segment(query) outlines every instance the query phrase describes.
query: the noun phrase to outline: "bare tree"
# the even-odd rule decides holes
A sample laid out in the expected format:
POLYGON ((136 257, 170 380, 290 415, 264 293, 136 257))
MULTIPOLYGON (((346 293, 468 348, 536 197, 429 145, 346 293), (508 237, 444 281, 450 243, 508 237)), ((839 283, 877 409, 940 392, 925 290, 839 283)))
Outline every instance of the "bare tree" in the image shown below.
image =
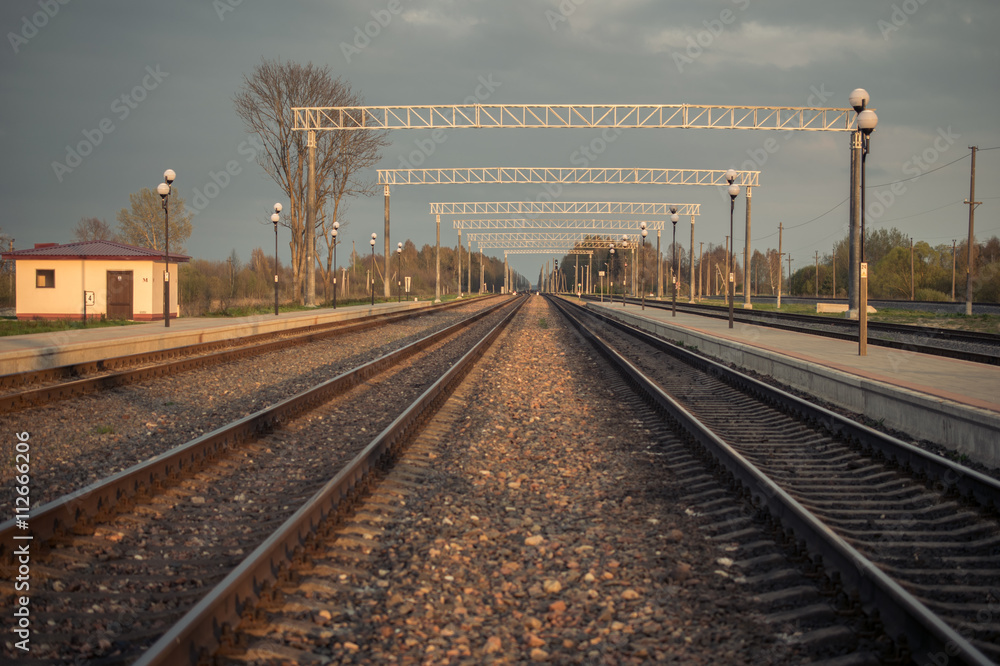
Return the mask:
MULTIPOLYGON (((263 59, 249 76, 245 76, 242 88, 234 98, 237 115, 243 120, 247 131, 257 135, 265 147, 256 160, 282 188, 289 198, 288 223, 291 233, 293 284, 296 294, 302 293, 307 304, 312 304, 315 292, 315 267, 319 261, 315 251, 315 235, 318 229, 327 241, 329 255, 333 254, 329 242, 329 227, 336 219, 344 196, 375 194, 375 182, 362 178, 362 171, 380 160, 381 148, 388 144, 385 132, 362 130, 316 132, 316 228, 306 229, 308 160, 307 132, 293 131, 293 107, 310 106, 358 106, 364 103, 345 80, 332 77, 329 68, 263 59)), ((330 269, 330 260, 328 256, 327 275, 330 269)))
MULTIPOLYGON (((130 209, 121 208, 116 217, 119 225, 118 238, 124 243, 156 250, 164 250, 164 214, 161 197, 150 188, 143 188, 138 192, 130 194, 130 209)), ((191 216, 186 210, 185 202, 175 188, 169 199, 169 239, 171 252, 185 253, 184 245, 192 233, 191 216)))
POLYGON ((105 221, 95 217, 83 217, 74 228, 73 234, 74 238, 78 241, 109 240, 115 240, 115 234, 109 225, 105 221))

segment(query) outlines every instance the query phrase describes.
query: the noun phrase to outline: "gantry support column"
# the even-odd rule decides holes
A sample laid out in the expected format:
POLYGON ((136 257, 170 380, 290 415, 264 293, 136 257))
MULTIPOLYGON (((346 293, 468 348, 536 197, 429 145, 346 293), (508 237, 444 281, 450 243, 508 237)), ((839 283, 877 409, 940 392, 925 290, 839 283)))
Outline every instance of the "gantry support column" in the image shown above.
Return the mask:
POLYGON ((463 295, 461 281, 461 254, 462 244, 461 237, 462 231, 460 227, 457 231, 458 236, 457 255, 458 266, 457 273, 457 284, 458 298, 461 299, 463 295))
POLYGON ((695 298, 694 256, 693 254, 695 223, 695 216, 691 214, 691 235, 689 253, 689 287, 690 294, 689 303, 695 303, 695 298))
POLYGON ((471 295, 471 264, 472 254, 471 243, 471 238, 468 242, 468 258, 467 281, 467 285, 466 292, 471 295))
POLYGON ((384 297, 388 300, 391 296, 390 281, 389 279, 390 271, 390 190, 389 185, 385 185, 384 190, 384 272, 383 284, 384 282, 384 297))
POLYGON ((657 233, 656 249, 657 277, 657 298, 662 300, 663 292, 663 265, 660 248, 661 232, 658 228, 657 233))
POLYGON ((746 186, 746 222, 744 256, 744 277, 743 281, 744 297, 744 309, 752 309, 751 295, 749 286, 750 284, 751 230, 751 201, 752 187, 746 186))
POLYGON ((435 294, 435 303, 441 303, 440 277, 440 215, 436 215, 436 271, 435 294))
POLYGON ((315 131, 310 130, 307 134, 308 160, 307 189, 306 234, 306 284, 304 304, 311 307, 315 305, 314 295, 315 291, 315 236, 317 203, 316 198, 316 172, 315 161, 316 139, 315 131))

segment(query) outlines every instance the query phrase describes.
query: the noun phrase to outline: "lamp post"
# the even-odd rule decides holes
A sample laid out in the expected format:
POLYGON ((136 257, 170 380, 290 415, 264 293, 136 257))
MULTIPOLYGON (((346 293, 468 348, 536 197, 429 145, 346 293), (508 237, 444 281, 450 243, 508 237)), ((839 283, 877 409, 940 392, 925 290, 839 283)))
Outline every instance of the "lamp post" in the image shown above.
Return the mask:
POLYGON ((676 317, 676 302, 677 288, 679 273, 679 267, 677 263, 676 234, 676 225, 680 217, 676 212, 676 207, 671 206, 671 219, 673 230, 673 262, 672 280, 673 284, 672 295, 672 317, 676 317))
POLYGON ((339 222, 334 220, 331 231, 331 240, 333 247, 334 264, 333 267, 333 308, 336 309, 337 305, 337 275, 338 271, 337 256, 337 247, 339 228, 339 222))
POLYGON ((275 308, 274 312, 276 316, 279 314, 279 293, 278 270, 278 241, 277 228, 280 217, 279 213, 282 211, 282 203, 274 203, 274 212, 271 216, 271 220, 274 228, 275 244, 274 273, 274 304, 275 308))
POLYGON ((869 94, 863 88, 853 90, 848 100, 858 115, 856 123, 858 130, 861 134, 861 165, 860 202, 861 206, 860 225, 860 240, 858 304, 859 330, 859 356, 865 356, 867 352, 867 263, 864 256, 866 211, 865 204, 866 157, 869 151, 870 136, 879 121, 874 111, 866 108, 869 100, 869 94))
MULTIPOLYGON (((733 328, 735 288, 734 276, 735 272, 734 259, 734 253, 731 249, 729 265, 730 269, 727 277, 729 284, 729 328, 733 328)), ((731 198, 730 225, 730 239, 734 239, 733 232, 733 215, 735 200, 738 195, 740 190, 739 186, 734 183, 736 172, 734 169, 729 169, 726 174, 726 178, 729 183, 728 192, 731 198)), ((735 245, 733 241, 731 248, 735 245)))
MULTIPOLYGON (((610 249, 610 260, 609 281, 610 299, 610 304, 613 305, 613 294, 614 282, 613 278, 614 274, 614 260, 615 248, 612 246, 610 249)), ((624 295, 623 300, 624 302, 624 295)))
POLYGON ((398 242, 397 245, 397 303, 401 303, 401 285, 402 281, 401 270, 401 262, 402 242, 398 242))
POLYGON ((641 309, 644 310, 644 299, 645 295, 644 282, 644 244, 648 233, 647 229, 647 225, 645 221, 641 221, 642 248, 640 254, 641 259, 640 278, 641 304, 641 309))
POLYGON ((375 273, 374 254, 374 248, 377 236, 377 235, 374 231, 371 235, 371 239, 370 241, 372 256, 371 265, 372 265, 370 282, 371 296, 371 305, 374 306, 374 277, 375 273))
POLYGON ((168 198, 171 192, 171 185, 177 176, 173 170, 169 169, 163 173, 164 181, 157 186, 157 191, 161 198, 165 222, 165 240, 164 255, 165 269, 163 277, 163 306, 165 327, 170 327, 170 291, 169 280, 170 276, 169 265, 169 209, 168 198))

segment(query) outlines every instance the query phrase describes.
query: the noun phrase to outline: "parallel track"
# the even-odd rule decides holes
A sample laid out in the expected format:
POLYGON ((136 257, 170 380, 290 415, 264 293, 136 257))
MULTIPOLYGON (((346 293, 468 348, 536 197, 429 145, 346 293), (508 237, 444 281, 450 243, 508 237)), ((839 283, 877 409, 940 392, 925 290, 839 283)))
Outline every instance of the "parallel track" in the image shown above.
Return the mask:
MULTIPOLYGON (((983 364, 1000 365, 1000 335, 930 327, 868 322, 868 344, 959 359, 983 364), (933 344, 935 340, 954 343, 982 345, 997 351, 983 353, 933 344), (916 336, 919 340, 892 338, 899 335, 912 337, 916 336)), ((844 340, 858 340, 858 322, 837 318, 776 312, 754 312, 735 308, 734 321, 805 333, 844 340), (839 330, 824 330, 820 327, 832 327, 839 330)), ((701 304, 677 303, 677 311, 719 319, 728 319, 728 307, 701 304)), ((670 302, 646 300, 645 307, 668 311, 673 306, 670 302)), ((641 307, 640 299, 626 297, 625 303, 641 307)), ((599 300, 592 296, 584 296, 585 300, 594 301, 599 300)), ((616 295, 615 302, 621 302, 621 297, 616 295)))
POLYGON ((234 340, 216 341, 38 370, 0 376, 0 389, 21 389, 0 396, 0 414, 37 406, 91 392, 202 368, 336 336, 358 332, 468 304, 467 300, 454 302, 421 310, 396 314, 377 314, 346 321, 318 324, 277 332, 248 336, 234 340), (37 388, 23 388, 40 384, 37 388))
POLYGON ((875 609, 892 636, 903 636, 918 664, 933 661, 935 655, 959 656, 964 662, 985 664, 1000 659, 1000 520, 1000 482, 886 436, 608 318, 586 326, 581 319, 598 320, 595 314, 556 300, 586 338, 618 366, 647 398, 711 453, 721 467, 742 486, 743 491, 804 543, 807 550, 859 594, 862 604, 875 609))
MULTIPOLYGON (((117 591, 118 586, 138 585, 146 579, 160 591, 151 600, 164 608, 160 615, 115 620, 120 636, 104 648, 105 653, 117 653, 121 662, 135 657, 136 646, 147 645, 164 630, 157 625, 193 604, 192 578, 210 583, 238 563, 233 557, 242 543, 257 544, 266 540, 276 517, 289 514, 329 477, 325 474, 317 481, 307 480, 331 466, 335 469, 355 453, 339 453, 340 444, 295 445, 293 454, 305 448, 309 457, 301 472, 287 469, 267 473, 258 459, 283 445, 288 422, 308 412, 307 421, 323 425, 323 409, 316 406, 350 390, 376 393, 367 383, 372 377, 428 349, 438 359, 406 364, 413 370, 402 370, 396 395, 403 397, 425 384, 422 378, 434 365, 449 367, 449 377, 457 365, 445 355, 464 351, 463 342, 442 347, 446 339, 510 305, 507 301, 457 324, 224 427, 158 457, 39 508, 30 518, 33 553, 45 550, 57 560, 35 567, 45 577, 61 577, 59 563, 83 569, 112 567, 116 572, 106 584, 117 592, 110 599, 146 592, 117 591), (223 504, 230 498, 215 498, 214 507, 211 494, 221 479, 241 478, 249 473, 246 494, 251 496, 279 480, 283 487, 258 497, 258 506, 248 507, 244 498, 231 509, 223 504), (138 527, 140 536, 150 528, 149 536, 142 537, 134 565, 117 527, 100 529, 93 538, 94 529, 121 514, 138 527), (243 527, 236 525, 215 526, 221 510, 250 510, 258 515, 243 527), (195 492, 210 499, 192 506, 190 500, 195 492), (271 432, 279 422, 285 425, 275 440, 271 432), (155 574, 156 566, 164 566, 174 574, 155 574), (157 550, 157 557, 151 558, 146 549, 157 550), (98 564, 110 556, 109 565, 98 564)), ((4 563, 11 560, 9 549, 17 530, 14 520, 0 525, 0 557, 4 563)), ((86 593, 55 588, 47 597, 54 601, 89 598, 86 593)), ((332 415, 362 408, 356 397, 344 406, 334 402, 332 415)), ((52 617, 58 625, 79 622, 70 611, 52 617)), ((378 399, 379 409, 391 409, 391 400, 378 399)), ((47 593, 34 593, 34 604, 43 603, 47 593)), ((347 474, 349 487, 364 475, 347 474)), ((392 417, 390 412, 369 423, 392 417)), ((348 416, 356 423, 362 416, 348 416)), ((280 454, 275 464, 283 464, 280 454)))

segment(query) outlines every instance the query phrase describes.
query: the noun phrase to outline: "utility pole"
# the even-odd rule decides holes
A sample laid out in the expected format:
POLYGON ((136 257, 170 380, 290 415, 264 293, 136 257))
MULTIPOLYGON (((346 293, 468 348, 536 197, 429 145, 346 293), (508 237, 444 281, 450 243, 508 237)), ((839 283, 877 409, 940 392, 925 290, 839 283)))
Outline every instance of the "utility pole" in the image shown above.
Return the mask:
POLYGON ((698 298, 699 300, 704 297, 703 286, 703 247, 704 243, 699 241, 699 250, 698 273, 698 298))
POLYGON ((966 315, 971 317, 972 311, 974 264, 974 211, 976 206, 980 203, 975 201, 975 175, 977 146, 970 146, 971 152, 971 161, 970 194, 969 199, 964 202, 969 205, 969 222, 967 264, 966 295, 966 315))
POLYGON ((818 300, 819 290, 819 284, 818 261, 818 249, 815 253, 815 296, 818 300))
POLYGON ((750 253, 751 225, 751 194, 752 188, 748 185, 746 188, 746 219, 745 223, 746 229, 746 233, 744 249, 744 282, 743 286, 744 296, 744 309, 752 309, 750 289, 750 277, 751 279, 750 266, 751 257, 750 253))
POLYGON ((835 300, 837 294, 836 293, 836 268, 837 248, 836 243, 833 248, 832 261, 832 296, 835 300))
POLYGON ((953 266, 951 302, 955 302, 956 280, 956 241, 957 240, 953 239, 953 252, 952 254, 953 266))
POLYGON ((782 246, 782 235, 783 227, 782 223, 779 223, 779 237, 778 260, 779 276, 777 298, 777 309, 780 309, 781 305, 781 297, 783 277, 782 264, 783 259, 782 246))
POLYGON ((913 301, 915 296, 914 285, 914 250, 913 239, 911 236, 910 241, 911 267, 910 284, 910 300, 913 301))
POLYGON ((792 259, 789 252, 788 262, 789 284, 789 295, 791 295, 792 289, 792 274, 791 267, 792 259))
POLYGON ((689 264, 690 296, 689 303, 694 303, 696 296, 694 270, 694 257, 693 253, 695 240, 694 239, 695 216, 691 214, 691 243, 689 253, 689 264))

